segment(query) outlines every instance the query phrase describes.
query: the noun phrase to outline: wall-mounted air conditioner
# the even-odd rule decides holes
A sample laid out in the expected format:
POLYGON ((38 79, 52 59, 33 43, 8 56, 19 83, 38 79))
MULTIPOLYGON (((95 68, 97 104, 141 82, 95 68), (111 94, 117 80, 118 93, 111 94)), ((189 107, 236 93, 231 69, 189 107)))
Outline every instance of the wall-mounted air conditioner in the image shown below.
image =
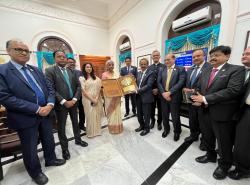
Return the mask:
POLYGON ((130 42, 128 42, 130 41, 126 42, 120 45, 119 47, 120 51, 122 51, 127 50, 131 48, 130 42))
POLYGON ((174 21, 173 20, 172 27, 173 31, 177 32, 191 27, 211 20, 211 7, 209 6, 206 7, 201 9, 197 11, 183 17, 174 21))

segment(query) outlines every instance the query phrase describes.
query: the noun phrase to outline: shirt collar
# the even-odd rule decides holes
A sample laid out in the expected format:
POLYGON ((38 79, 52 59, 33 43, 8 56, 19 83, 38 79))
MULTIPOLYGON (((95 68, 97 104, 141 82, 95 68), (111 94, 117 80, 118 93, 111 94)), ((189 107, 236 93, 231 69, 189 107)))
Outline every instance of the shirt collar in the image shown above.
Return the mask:
POLYGON ((197 67, 201 69, 205 63, 205 61, 203 61, 201 65, 197 66, 196 64, 194 67, 197 67))
POLYGON ((221 65, 216 68, 213 67, 213 69, 218 69, 218 72, 226 63, 225 61, 225 63, 221 65))
POLYGON ((27 66, 27 65, 26 63, 23 67, 23 65, 19 64, 16 62, 12 60, 9 61, 16 67, 16 69, 20 70, 25 66, 26 68, 27 66))

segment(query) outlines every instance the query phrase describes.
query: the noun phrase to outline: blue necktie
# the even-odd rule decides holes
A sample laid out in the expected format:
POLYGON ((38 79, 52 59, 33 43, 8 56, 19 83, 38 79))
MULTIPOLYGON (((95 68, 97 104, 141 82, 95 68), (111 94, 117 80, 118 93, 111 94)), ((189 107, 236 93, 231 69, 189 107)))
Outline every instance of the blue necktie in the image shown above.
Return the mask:
POLYGON ((69 79, 69 77, 65 69, 66 68, 60 68, 62 69, 64 78, 68 86, 70 97, 71 98, 73 98, 73 93, 69 79))
POLYGON ((191 87, 192 87, 196 79, 198 70, 199 67, 195 67, 193 74, 192 74, 190 82, 191 82, 191 87))
POLYGON ((38 104, 41 106, 44 106, 46 104, 46 100, 44 94, 38 87, 34 81, 31 77, 27 72, 28 68, 26 67, 22 67, 22 69, 26 78, 32 89, 35 93, 38 100, 38 104))

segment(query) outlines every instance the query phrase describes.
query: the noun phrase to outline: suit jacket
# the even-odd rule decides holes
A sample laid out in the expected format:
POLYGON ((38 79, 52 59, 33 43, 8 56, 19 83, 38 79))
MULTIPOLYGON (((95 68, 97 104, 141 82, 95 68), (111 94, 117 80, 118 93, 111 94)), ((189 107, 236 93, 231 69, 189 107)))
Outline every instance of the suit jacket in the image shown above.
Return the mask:
MULTIPOLYGON (((63 107, 60 103, 63 99, 67 100, 71 100, 71 99, 68 86, 61 71, 57 65, 50 67, 45 70, 45 74, 46 76, 51 82, 52 83, 55 90, 56 100, 55 109, 57 110, 62 108, 63 107)), ((70 69, 66 69, 69 77, 69 79, 73 93, 74 96, 73 97, 77 99, 78 101, 81 96, 81 88, 79 80, 78 75, 70 69)))
MULTIPOLYGON (((7 111, 7 119, 8 127, 15 130, 22 129, 34 126, 36 123, 37 117, 36 113, 39 107, 37 103, 37 98, 35 93, 29 84, 22 75, 10 61, 8 63, 0 65, 0 103, 6 107, 7 111)), ((41 88, 43 92, 48 103, 55 103, 55 92, 52 85, 50 81, 46 80, 42 72, 35 67, 27 64, 27 67, 41 88)))
POLYGON ((142 73, 143 72, 139 72, 138 74, 137 81, 137 85, 139 89, 138 90, 138 94, 141 96, 143 104, 144 103, 152 103, 154 102, 154 98, 152 92, 152 87, 155 79, 155 75, 153 71, 147 70, 143 77, 140 88, 139 87, 141 79, 142 73))
POLYGON ((195 68, 195 65, 194 65, 189 69, 187 70, 187 74, 186 83, 185 87, 188 88, 192 89, 197 87, 197 84, 200 77, 203 71, 204 71, 209 67, 211 67, 211 64, 207 62, 206 61, 200 70, 199 73, 196 78, 192 86, 191 85, 191 77, 192 73, 195 68))
MULTIPOLYGON (((171 103, 180 103, 182 100, 182 89, 185 84, 186 76, 185 68, 180 66, 177 66, 175 65, 174 69, 173 69, 169 85, 169 90, 171 94, 171 103)), ((161 94, 164 92, 166 92, 165 88, 166 86, 166 82, 168 73, 167 66, 165 66, 159 70, 157 84, 158 82, 158 87, 161 94)))
POLYGON ((228 121, 232 120, 234 115, 239 108, 240 100, 240 94, 244 84, 245 74, 245 69, 243 66, 239 66, 226 63, 217 73, 212 83, 209 88, 207 87, 210 76, 211 70, 212 72, 212 67, 207 68, 202 74, 200 78, 197 86, 197 90, 203 95, 208 103, 208 107, 211 118, 217 121, 228 121))
POLYGON ((129 73, 133 74, 136 79, 137 75, 137 67, 133 66, 130 66, 130 71, 127 70, 127 66, 123 67, 122 67, 120 71, 120 75, 123 76, 130 74, 129 73))
POLYGON ((165 67, 165 65, 161 63, 157 64, 159 65, 151 64, 148 68, 148 70, 153 71, 155 75, 155 80, 153 85, 153 89, 158 88, 157 80, 159 71, 160 69, 165 67))

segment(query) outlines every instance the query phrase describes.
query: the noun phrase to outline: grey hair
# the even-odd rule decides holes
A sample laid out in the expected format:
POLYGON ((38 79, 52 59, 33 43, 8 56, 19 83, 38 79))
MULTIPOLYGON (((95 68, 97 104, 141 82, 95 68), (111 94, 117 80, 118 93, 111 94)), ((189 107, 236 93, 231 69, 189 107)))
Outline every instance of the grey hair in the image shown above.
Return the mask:
POLYGON ((18 39, 11 39, 7 41, 6 44, 6 49, 10 48, 10 45, 14 42, 20 43, 24 43, 22 40, 18 39))

